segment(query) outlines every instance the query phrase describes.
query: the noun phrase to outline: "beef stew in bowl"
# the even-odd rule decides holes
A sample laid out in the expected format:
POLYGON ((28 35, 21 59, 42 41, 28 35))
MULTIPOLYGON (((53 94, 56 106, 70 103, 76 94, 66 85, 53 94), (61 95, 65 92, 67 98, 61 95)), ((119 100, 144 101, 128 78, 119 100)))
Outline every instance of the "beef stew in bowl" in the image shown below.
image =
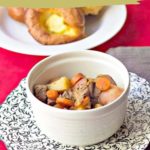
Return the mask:
POLYGON ((76 73, 71 79, 67 77, 64 76, 53 80, 49 83, 44 85, 35 85, 34 88, 34 95, 41 101, 51 106, 62 109, 75 110, 82 110, 98 108, 108 104, 115 100, 122 94, 124 90, 118 86, 111 76, 106 74, 102 75, 99 75, 95 78, 90 78, 81 73, 76 73))

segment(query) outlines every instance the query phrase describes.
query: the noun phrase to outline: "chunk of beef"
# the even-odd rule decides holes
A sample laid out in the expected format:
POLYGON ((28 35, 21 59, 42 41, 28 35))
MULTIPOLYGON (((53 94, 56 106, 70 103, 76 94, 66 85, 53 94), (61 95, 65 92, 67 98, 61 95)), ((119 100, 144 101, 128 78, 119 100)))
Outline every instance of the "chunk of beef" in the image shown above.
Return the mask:
POLYGON ((72 90, 73 92, 73 97, 76 101, 75 105, 80 105, 85 96, 89 96, 88 81, 86 78, 84 78, 82 79, 75 84, 72 90))
POLYGON ((55 101, 51 99, 47 99, 47 104, 51 106, 53 106, 57 103, 55 101))
POLYGON ((95 84, 94 93, 93 91, 93 96, 95 99, 99 99, 98 98, 101 93, 101 92, 96 86, 95 84))
POLYGON ((91 98, 95 97, 94 96, 95 83, 93 82, 89 82, 88 88, 89 92, 90 99, 91 98))
POLYGON ((71 89, 68 90, 63 92, 61 96, 61 97, 66 98, 72 100, 73 98, 73 93, 71 89))
POLYGON ((37 98, 41 101, 45 103, 46 103, 47 97, 46 95, 47 87, 46 85, 35 85, 34 88, 34 93, 37 98))
POLYGON ((95 82, 90 82, 88 87, 89 89, 89 93, 91 101, 92 108, 94 106, 95 106, 96 103, 97 105, 101 91, 96 87, 95 82))

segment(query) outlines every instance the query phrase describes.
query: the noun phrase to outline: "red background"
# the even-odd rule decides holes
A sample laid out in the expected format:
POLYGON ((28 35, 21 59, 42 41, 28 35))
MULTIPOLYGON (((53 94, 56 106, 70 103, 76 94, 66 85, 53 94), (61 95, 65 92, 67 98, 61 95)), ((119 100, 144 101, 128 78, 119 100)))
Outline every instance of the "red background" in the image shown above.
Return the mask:
MULTIPOLYGON (((112 47, 123 46, 150 46, 150 0, 143 0, 140 5, 133 5, 127 6, 128 14, 127 20, 122 30, 113 38, 104 44, 96 48, 97 50, 105 52, 107 50, 112 47)), ((31 67, 39 61, 45 57, 33 56, 25 55, 12 52, 6 50, 2 48, 0 48, 0 103, 2 103, 5 99, 8 94, 16 87, 22 78, 25 78, 31 67)))
POLYGON ((3 141, 0 140, 0 150, 6 150, 6 147, 3 141))

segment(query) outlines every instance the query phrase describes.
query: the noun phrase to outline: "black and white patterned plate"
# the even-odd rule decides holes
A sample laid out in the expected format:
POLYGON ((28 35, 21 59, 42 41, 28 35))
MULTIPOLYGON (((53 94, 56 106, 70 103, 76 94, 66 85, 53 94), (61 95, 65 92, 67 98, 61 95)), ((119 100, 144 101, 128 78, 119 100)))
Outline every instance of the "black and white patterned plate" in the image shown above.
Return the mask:
POLYGON ((4 104, 0 106, 0 138, 6 143, 8 150, 144 150, 147 146, 150 141, 150 84, 144 79, 136 75, 137 74, 130 73, 131 88, 130 89, 129 100, 126 118, 122 126, 117 133, 105 141, 95 145, 84 147, 76 147, 66 146, 59 143, 53 140, 48 138, 45 134, 43 134, 37 126, 32 113, 29 99, 27 98, 25 85, 26 79, 22 80, 18 87, 8 96, 4 104))

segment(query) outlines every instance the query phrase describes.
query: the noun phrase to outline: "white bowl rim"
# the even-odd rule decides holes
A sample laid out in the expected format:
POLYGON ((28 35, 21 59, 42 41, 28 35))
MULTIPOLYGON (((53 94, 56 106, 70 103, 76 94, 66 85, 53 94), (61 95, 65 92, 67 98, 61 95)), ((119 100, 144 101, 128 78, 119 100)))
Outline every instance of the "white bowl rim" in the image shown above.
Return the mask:
POLYGON ((99 112, 109 108, 110 107, 118 103, 120 98, 124 96, 129 90, 130 81, 129 76, 129 74, 127 68, 125 66, 121 61, 114 57, 105 53, 97 51, 89 50, 90 51, 82 50, 75 50, 77 51, 64 52, 50 56, 46 58, 45 58, 37 63, 38 64, 35 64, 29 72, 26 79, 27 79, 26 84, 27 91, 32 95, 32 98, 36 99, 39 103, 45 107, 45 109, 51 109, 53 111, 59 112, 61 113, 72 114, 83 113, 81 114, 95 112, 99 112), (104 106, 98 108, 83 110, 72 110, 62 109, 56 108, 52 106, 50 106, 42 102, 34 96, 34 95, 31 91, 29 87, 29 84, 30 76, 32 73, 38 66, 39 65, 43 63, 49 59, 51 59, 53 57, 65 54, 72 53, 77 53, 75 52, 86 53, 93 53, 97 54, 101 53, 101 54, 111 58, 117 61, 119 62, 117 63, 120 63, 128 75, 127 85, 124 90, 122 94, 116 99, 110 103, 104 106))

